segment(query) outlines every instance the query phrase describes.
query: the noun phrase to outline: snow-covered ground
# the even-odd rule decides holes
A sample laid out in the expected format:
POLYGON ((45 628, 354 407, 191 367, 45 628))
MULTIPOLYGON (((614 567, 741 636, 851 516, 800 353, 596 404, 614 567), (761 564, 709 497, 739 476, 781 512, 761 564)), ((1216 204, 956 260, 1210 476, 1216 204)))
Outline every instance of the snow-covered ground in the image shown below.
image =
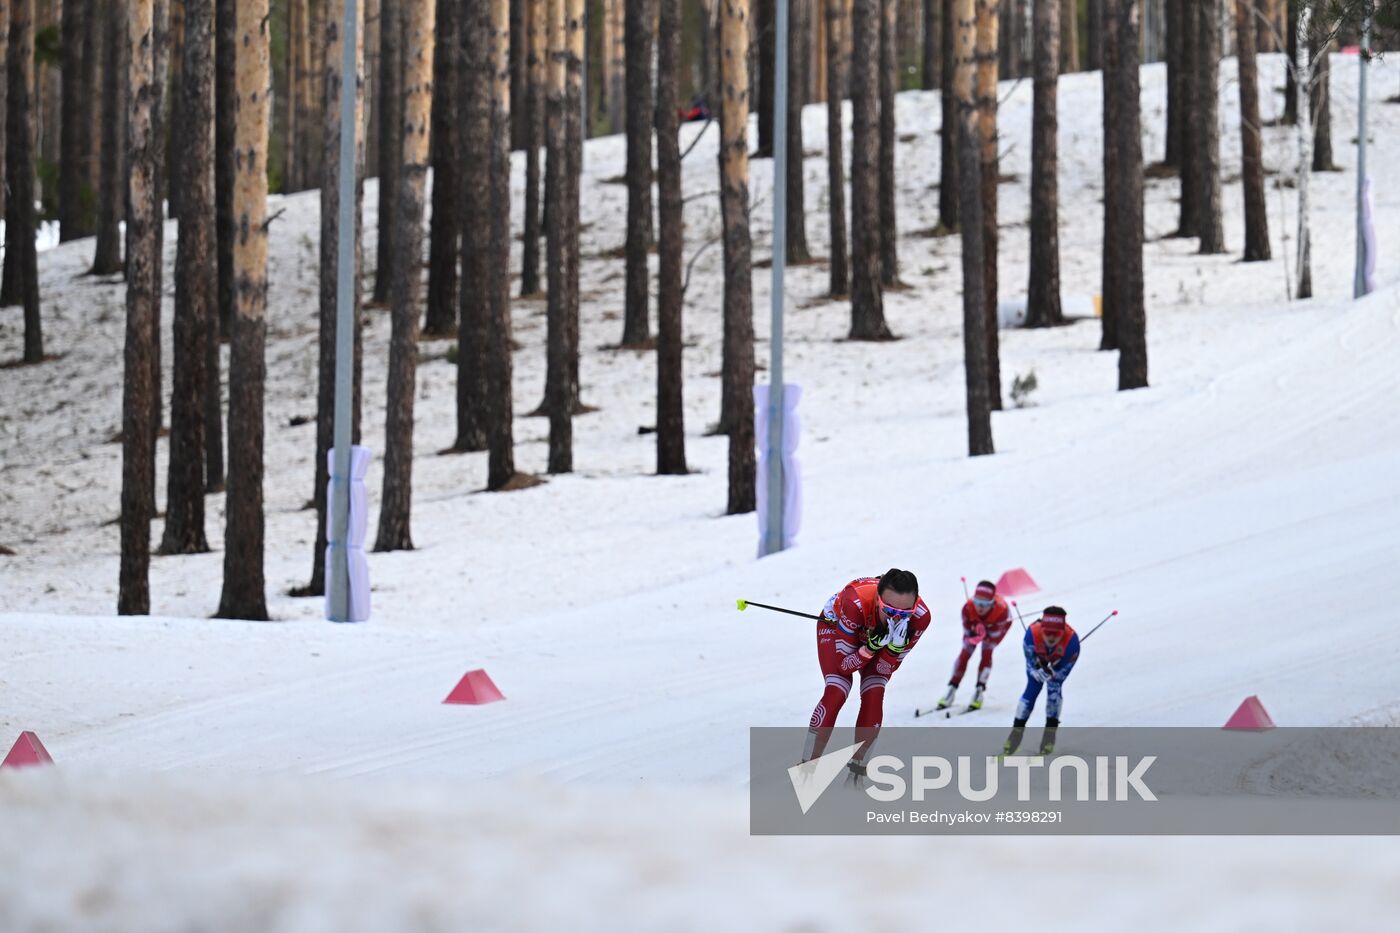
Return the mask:
MULTIPOLYGON (((996 457, 965 457, 957 240, 917 236, 936 222, 938 96, 900 95, 901 277, 912 287, 886 295, 895 344, 845 343, 849 307, 825 301, 825 267, 791 270, 786 369, 803 388, 804 524, 797 549, 756 562, 754 517, 723 517, 726 439, 701 436, 718 409, 720 250, 699 258, 686 302, 689 477, 652 477, 654 356, 606 349, 621 332, 623 189, 621 139, 590 141, 585 158, 582 393, 601 410, 576 422, 576 474, 518 493, 484 495, 485 455, 437 456, 453 439, 454 373, 439 344, 424 344, 415 460, 415 552, 371 556, 376 616, 367 626, 325 625, 319 601, 286 596, 311 568, 313 427, 288 424, 314 411, 316 193, 283 199, 271 246, 267 480, 271 626, 206 619, 217 605, 222 554, 153 560, 153 619, 112 618, 116 598, 122 295, 119 284, 81 278, 92 244, 62 244, 41 262, 50 364, 0 371, 0 544, 17 552, 0 563, 0 742, 35 729, 60 767, 0 777, 0 929, 206 929, 715 928, 924 928, 949 922, 1201 929, 1385 928, 1399 906, 1400 853, 1381 839, 757 839, 747 836, 747 726, 804 724, 821 689, 808 625, 733 608, 740 596, 813 610, 851 576, 909 566, 935 611, 934 629, 890 686, 885 722, 903 725, 940 690, 955 652, 959 579, 1025 565, 1079 624, 1122 613, 1086 647, 1063 714, 1073 724, 1218 725, 1251 693, 1284 725, 1393 721, 1399 702, 1394 528, 1400 523, 1399 292, 1387 257, 1400 237, 1396 167, 1383 156, 1400 144, 1400 107, 1381 103, 1397 81, 1394 63, 1379 63, 1370 86, 1380 292, 1352 303, 1355 59, 1337 56, 1333 72, 1337 174, 1314 175, 1314 301, 1286 303, 1284 257, 1291 266, 1292 188, 1268 190, 1274 262, 1244 265, 1234 62, 1222 66, 1227 256, 1196 257, 1193 242, 1158 238, 1175 227, 1175 180, 1147 183, 1147 287, 1151 390, 1116 394, 1116 356, 1097 352, 1098 324, 1002 334, 1002 377, 1036 371, 1033 406, 995 415, 996 457), (474 709, 439 704, 464 670, 485 666, 509 701, 474 709), (849 876, 843 895, 817 894, 836 870, 849 876)), ((1097 292, 1101 211, 1098 75, 1060 81, 1062 278, 1066 294, 1097 292)), ((1001 286, 1004 299, 1025 293, 1030 87, 1004 84, 1001 286)), ((543 306, 517 303, 516 410, 532 409, 543 385, 543 306)), ((388 317, 367 311, 366 443, 382 440, 388 317)), ((1164 69, 1142 72, 1147 160, 1160 159, 1164 69)), ((1020 678, 1015 655, 1001 654, 983 721, 1007 721, 1020 678)), ((825 161, 807 161, 808 239, 824 255, 825 161)), ((685 162, 688 195, 715 191, 714 130, 685 162)), ((546 424, 523 416, 515 423, 520 467, 544 469, 546 424)), ((714 197, 687 203, 688 256, 718 232, 714 197)), ((754 163, 756 256, 767 252, 770 166, 754 163)), ((1265 164, 1292 170, 1290 130, 1266 129, 1265 164)), ((20 356, 20 314, 0 315, 0 362, 20 356)), ((804 113, 808 151, 822 148, 825 109, 804 113)), ((755 271, 759 337, 767 334, 768 273, 755 271)), ((210 498, 210 544, 221 542, 222 499, 210 498)), ((1265 56, 1263 88, 1281 86, 1280 58, 1265 56)), ((1264 94, 1265 118, 1281 111, 1281 93, 1264 94)))

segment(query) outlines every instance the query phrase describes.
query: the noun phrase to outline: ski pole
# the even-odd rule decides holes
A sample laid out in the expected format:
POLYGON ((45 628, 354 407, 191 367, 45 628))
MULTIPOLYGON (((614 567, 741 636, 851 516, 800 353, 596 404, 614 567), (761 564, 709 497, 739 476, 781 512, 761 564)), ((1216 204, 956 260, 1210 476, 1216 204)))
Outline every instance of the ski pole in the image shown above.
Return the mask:
POLYGON ((971 599, 966 585, 966 576, 960 577, 965 596, 965 599, 971 599))
POLYGON ((1018 620, 1023 628, 1023 632, 1027 630, 1027 628, 1018 606, 1017 602, 1013 600, 1011 604, 1016 613, 1018 620))
POLYGON ((751 606, 777 612, 789 614, 809 619, 820 621, 820 616, 776 606, 750 601, 743 599, 737 599, 737 610, 744 611, 751 606))
POLYGON ((1093 627, 1087 634, 1080 638, 1081 644, 1104 624, 1105 624, 1112 618, 1118 614, 1118 610, 1114 610, 1108 615, 1102 621, 1093 627))

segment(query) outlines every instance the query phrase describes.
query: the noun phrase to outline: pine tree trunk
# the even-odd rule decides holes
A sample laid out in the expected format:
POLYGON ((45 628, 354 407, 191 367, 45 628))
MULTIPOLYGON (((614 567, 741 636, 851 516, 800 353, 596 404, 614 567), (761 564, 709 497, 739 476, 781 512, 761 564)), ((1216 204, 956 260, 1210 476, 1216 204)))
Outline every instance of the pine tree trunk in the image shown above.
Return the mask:
POLYGON ((802 113, 805 102, 805 80, 808 68, 807 41, 812 26, 811 5, 816 0, 790 0, 789 71, 786 130, 785 248, 787 264, 800 264, 812 261, 805 232, 804 165, 804 148, 802 126, 802 113))
POLYGON ((1312 171, 1340 171, 1334 161, 1331 137, 1330 88, 1330 62, 1329 43, 1321 45, 1314 39, 1312 51, 1314 77, 1310 92, 1310 103, 1315 136, 1313 148, 1312 171))
POLYGON ((380 54, 382 42, 382 0, 363 0, 364 12, 364 66, 362 79, 367 89, 366 124, 365 177, 377 178, 380 174, 379 157, 379 141, 382 136, 382 116, 380 102, 378 97, 381 77, 380 54))
POLYGON ((852 15, 851 95, 853 116, 851 185, 852 316, 851 339, 868 340, 893 339, 884 317, 881 269, 881 229, 879 213, 879 170, 880 154, 879 111, 881 0, 854 0, 852 15))
MULTIPOLYGON (((310 583, 294 595, 319 596, 325 593, 325 555, 328 542, 326 513, 329 476, 328 455, 334 444, 335 380, 339 253, 341 94, 345 7, 346 0, 327 0, 324 6, 323 31, 319 44, 323 47, 322 118, 320 173, 320 220, 317 422, 313 499, 316 516, 316 529, 310 583)), ((353 338, 352 443, 359 443, 362 357, 361 302, 363 176, 366 151, 365 98, 368 79, 363 66, 368 39, 365 27, 365 4, 356 3, 356 59, 358 78, 354 76, 356 180, 352 254, 353 260, 351 307, 354 330, 353 338)))
POLYGON ((489 216, 491 269, 487 338, 486 413, 489 452, 487 489, 493 491, 505 489, 516 474, 513 452, 512 339, 510 281, 511 200, 510 191, 511 118, 510 0, 491 0, 491 66, 490 212, 489 216))
POLYGON ((756 44, 757 84, 758 146, 752 158, 770 158, 773 151, 773 111, 775 96, 775 38, 776 34, 775 5, 780 0, 753 0, 751 13, 745 14, 754 18, 751 41, 756 44))
POLYGON ((390 291, 392 322, 387 393, 382 502, 374 551, 412 550, 411 521, 414 412, 421 289, 421 251, 426 177, 428 168, 433 66, 434 0, 402 0, 403 29, 400 50, 403 64, 402 147, 399 157, 394 249, 390 271, 390 291))
MULTIPOLYGON (((1300 4, 1286 1, 1286 56, 1289 63, 1298 61, 1299 44, 1298 15, 1300 4)), ((1288 67, 1285 71, 1285 101, 1282 122, 1287 125, 1295 125, 1297 120, 1297 86, 1293 69, 1288 67)))
MULTIPOLYGON (((178 101, 182 98, 184 30, 184 8, 182 0, 167 0, 168 9, 169 39, 166 51, 166 65, 168 80, 165 85, 172 110, 178 107, 178 101)), ((183 146, 183 128, 178 120, 171 120, 162 134, 165 143, 162 181, 166 202, 166 216, 170 219, 179 219, 181 208, 181 190, 176 178, 175 165, 183 146)))
POLYGON ((573 470, 572 419, 578 399, 579 211, 583 130, 580 112, 584 47, 584 0, 551 0, 550 150, 547 165, 547 186, 550 221, 548 227, 548 355, 554 378, 546 386, 546 407, 550 424, 547 472, 566 473, 573 470))
POLYGON ((604 53, 601 57, 603 68, 601 95, 605 101, 605 107, 610 130, 615 133, 626 132, 626 83, 625 0, 604 0, 605 8, 602 25, 604 53))
POLYGON ((1203 129, 1201 122, 1200 82, 1197 78, 1197 71, 1202 65, 1200 58, 1199 18, 1197 0, 1181 0, 1182 5, 1179 47, 1181 79, 1180 96, 1181 159, 1179 169, 1179 217, 1178 228, 1174 235, 1180 237, 1196 237, 1200 235, 1201 219, 1201 150, 1203 143, 1203 129))
POLYGON ((685 449, 683 394, 683 263, 684 231, 681 158, 679 145, 678 94, 682 0, 660 0, 657 51, 657 92, 655 112, 657 147, 658 224, 659 248, 657 363, 657 474, 687 474, 685 449))
POLYGON ((545 41, 547 26, 545 15, 545 0, 527 0, 530 12, 527 18, 528 34, 529 89, 525 96, 526 116, 526 175, 525 210, 522 252, 521 297, 538 296, 541 291, 540 271, 541 201, 541 148, 543 144, 546 58, 545 41))
MULTIPOLYGON (((128 274, 127 279, 122 449, 121 542, 118 613, 124 615, 149 614, 150 525, 155 513, 155 423, 149 414, 159 389, 152 379, 155 355, 153 318, 159 315, 160 216, 157 183, 159 141, 154 134, 154 113, 160 98, 155 65, 156 50, 155 0, 129 0, 126 38, 130 51, 128 140, 130 213, 127 219, 128 274)), ((33 0, 13 0, 8 63, 10 151, 24 143, 24 122, 16 132, 17 116, 27 120, 27 82, 22 63, 33 59, 29 14, 33 0)), ((12 208, 29 173, 17 174, 12 153, 8 152, 12 208)))
POLYGON ((939 225, 946 232, 956 231, 959 226, 958 195, 957 115, 953 84, 956 64, 956 24, 953 11, 957 0, 942 0, 941 30, 942 36, 941 124, 940 143, 939 225))
MULTIPOLYGON (((1297 252, 1295 297, 1301 299, 1312 298, 1310 232, 1310 167, 1312 163, 1312 146, 1315 138, 1312 124, 1311 107, 1297 107, 1295 133, 1298 156, 1295 180, 1297 195, 1297 252)), ((1303 4, 1297 15, 1295 28, 1292 34, 1295 52, 1290 60, 1295 64, 1292 70, 1297 86, 1309 88, 1315 80, 1316 64, 1311 55, 1311 8, 1303 4)))
POLYGON ((1060 3, 1056 0, 1034 0, 1034 89, 1033 94, 1030 215, 1030 251, 1026 327, 1052 326, 1063 323, 1060 292, 1058 237, 1057 82, 1060 3))
MULTIPOLYGON (((1183 9, 1188 0, 1165 0, 1165 47, 1167 71, 1165 121, 1165 151, 1163 162, 1166 166, 1180 168, 1183 130, 1181 88, 1184 77, 1181 54, 1181 34, 1183 27, 1183 9)), ((1093 0, 1100 6, 1100 19, 1103 0, 1093 0)))
POLYGON ((982 243, 982 265, 984 277, 983 298, 986 307, 987 363, 989 401, 993 411, 1002 409, 999 367, 999 340, 997 310, 998 296, 998 188, 999 165, 997 150, 997 53, 998 17, 996 0, 978 0, 976 53, 978 62, 976 82, 979 131, 982 148, 980 162, 983 236, 982 243))
POLYGON ((215 109, 216 132, 215 150, 219 315, 222 336, 225 341, 230 337, 235 296, 234 277, 234 242, 236 234, 234 223, 235 151, 234 136, 235 129, 236 0, 216 0, 215 69, 216 104, 215 109))
POLYGON ((922 0, 923 23, 921 69, 921 89, 932 90, 941 87, 941 44, 942 38, 940 6, 948 0, 922 0))
POLYGON ((487 401, 488 333, 493 276, 490 225, 486 220, 491 209, 491 97, 490 10, 487 3, 467 4, 461 25, 463 54, 458 103, 461 132, 459 160, 462 166, 461 191, 461 255, 460 316, 458 335, 457 437, 452 448, 459 452, 483 451, 488 448, 487 401))
MULTIPOLYGON (((1118 311, 1115 297, 1119 292, 1118 280, 1124 261, 1121 255, 1123 245, 1116 240, 1117 225, 1111 207, 1122 200, 1116 189, 1121 182, 1119 138, 1114 129, 1119 118, 1120 99, 1111 84, 1117 79, 1119 56, 1119 34, 1112 4, 1122 0, 1105 0, 1105 16, 1102 47, 1103 64, 1102 81, 1103 175, 1104 185, 1102 224, 1101 273, 1101 351, 1118 350, 1118 311)), ((1183 155, 1182 174, 1191 160, 1183 155)), ((1193 83, 1183 78, 1183 88, 1193 83)), ((1181 0, 1183 5, 1189 5, 1193 0, 1181 0)), ((1187 44, 1183 33, 1182 49, 1187 44)))
MULTIPOLYGON (((1103 4, 1104 0, 1087 0, 1086 7, 1086 38, 1083 59, 1084 68, 1090 71, 1101 70, 1102 66, 1101 41, 1102 32, 1103 4)), ((1167 4, 1171 4, 1175 0, 1163 0, 1167 4)))
POLYGON ((845 64, 848 59, 846 0, 824 0, 827 25, 827 122, 828 194, 830 225, 829 289, 831 298, 843 298, 849 294, 849 267, 847 251, 846 203, 845 192, 843 106, 845 95, 843 91, 847 83, 845 64))
POLYGON ((1255 29, 1252 21, 1251 0, 1234 0, 1237 51, 1239 67, 1239 92, 1241 123, 1242 179, 1245 221, 1245 241, 1243 258, 1244 262, 1263 261, 1271 259, 1263 169, 1257 61, 1255 51, 1255 29))
POLYGON ((217 331, 210 333, 210 322, 216 322, 217 284, 214 241, 214 169, 213 0, 185 0, 182 75, 175 124, 182 127, 180 157, 174 163, 173 189, 179 189, 183 211, 177 244, 173 340, 171 414, 166 519, 160 551, 164 554, 202 553, 209 550, 205 532, 205 437, 208 341, 217 341, 217 331))
POLYGON ((267 620, 264 569, 263 457, 267 259, 266 209, 270 71, 270 42, 267 0, 237 0, 236 20, 235 147, 239 155, 235 172, 235 223, 239 232, 234 250, 235 304, 231 335, 227 512, 223 589, 217 616, 225 618, 267 620))
POLYGON ((98 226, 91 275, 110 275, 123 271, 120 227, 126 203, 124 117, 126 110, 122 82, 125 66, 126 13, 123 0, 107 0, 103 15, 102 152, 98 226))
POLYGON ((276 127, 280 126, 282 168, 281 175, 282 193, 287 194, 301 190, 298 169, 300 127, 296 103, 301 93, 302 75, 300 39, 305 30, 306 0, 285 0, 287 23, 285 37, 285 91, 274 88, 275 108, 273 134, 278 135, 276 127))
POLYGON ((749 39, 748 0, 719 0, 720 141, 719 154, 720 196, 723 231, 724 290, 723 364, 722 372, 728 409, 720 415, 729 437, 727 515, 754 511, 756 495, 756 463, 753 395, 754 373, 754 339, 752 305, 751 239, 749 221, 747 130, 748 118, 748 51, 749 39))
POLYGON ((879 105, 879 246, 881 259, 880 272, 882 286, 889 287, 899 286, 898 265, 895 159, 896 139, 895 96, 899 81, 897 0, 880 0, 879 105))
POLYGON ((641 348, 650 344, 648 251, 650 243, 652 170, 652 125, 653 103, 651 69, 652 60, 653 4, 650 0, 625 0, 626 76, 626 137, 627 221, 625 247, 625 284, 624 328, 620 343, 624 347, 641 348))
POLYGON ((1061 50, 1060 73, 1073 73, 1079 71, 1077 0, 1061 0, 1061 50))
POLYGON ((1197 106, 1195 118, 1198 131, 1200 201, 1199 206, 1199 253, 1216 254, 1226 252, 1221 214, 1222 210, 1218 80, 1220 51, 1219 0, 1196 0, 1198 21, 1197 35, 1199 46, 1196 98, 1197 106))
POLYGON ((511 117, 509 144, 511 150, 523 149, 526 144, 524 117, 526 108, 524 101, 529 82, 527 41, 528 33, 526 23, 530 0, 509 0, 509 61, 508 92, 510 96, 509 112, 511 117))
POLYGON ((23 362, 31 364, 42 362, 44 353, 39 301, 35 236, 34 145, 33 99, 34 77, 34 0, 11 0, 11 16, 8 43, 7 68, 8 98, 6 116, 6 180, 9 190, 7 201, 5 285, 13 289, 11 302, 23 305, 24 333, 23 362))
POLYGON ((84 137, 90 135, 92 100, 84 83, 88 55, 84 55, 84 38, 93 18, 93 0, 64 0, 61 17, 63 60, 61 75, 62 85, 62 112, 59 193, 60 241, 66 241, 92 234, 84 199, 90 153, 84 137))
MULTIPOLYGON (((0 176, 3 176, 6 160, 5 133, 2 128, 6 125, 7 117, 6 105, 8 78, 6 65, 0 65, 0 176)), ((6 60, 8 60, 8 39, 11 16, 11 5, 16 0, 0 0, 0 50, 4 50, 6 60)), ((3 177, 0 177, 0 217, 6 216, 8 205, 3 177)), ((120 14, 123 39, 125 28, 125 11, 119 7, 112 15, 120 14)), ((124 47, 125 42, 118 43, 124 47)))
POLYGON ((460 88, 459 63, 461 48, 458 18, 462 6, 459 0, 436 0, 433 89, 431 104, 431 158, 433 175, 427 306, 424 335, 435 337, 448 337, 456 334, 458 307, 458 263, 460 255, 461 218, 458 212, 461 196, 458 173, 461 141, 459 131, 460 122, 456 97, 460 88))
POLYGON ((1104 203, 1121 266, 1115 279, 1115 292, 1105 295, 1105 303, 1114 307, 1119 353, 1119 391, 1147 387, 1148 373, 1143 286, 1143 172, 1140 129, 1139 44, 1140 0, 1106 0, 1105 17, 1116 41, 1112 73, 1105 73, 1107 91, 1115 98, 1113 131, 1116 156, 1113 168, 1118 177, 1112 188, 1112 200, 1104 203))
POLYGON ((991 430, 987 332, 990 323, 987 319, 984 286, 982 241, 986 231, 982 222, 981 165, 982 144, 975 88, 977 64, 977 0, 952 0, 955 29, 955 60, 954 91, 957 110, 957 153, 962 229, 962 266, 965 378, 968 419, 969 456, 994 454, 991 430))
POLYGON ((382 0, 380 19, 380 48, 378 93, 379 127, 380 135, 378 141, 379 161, 378 234, 376 275, 372 300, 376 305, 388 302, 394 249, 396 210, 399 199, 398 184, 403 131, 402 108, 403 89, 402 32, 402 4, 408 0, 382 0))

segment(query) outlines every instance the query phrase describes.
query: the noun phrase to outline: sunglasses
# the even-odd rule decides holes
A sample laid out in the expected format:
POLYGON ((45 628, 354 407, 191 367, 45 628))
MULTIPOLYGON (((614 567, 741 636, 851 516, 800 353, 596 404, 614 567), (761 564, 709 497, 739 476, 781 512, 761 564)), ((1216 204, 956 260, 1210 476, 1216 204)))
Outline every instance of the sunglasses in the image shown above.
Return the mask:
POLYGON ((879 604, 883 612, 893 618, 900 619, 909 619, 913 614, 915 609, 900 609, 889 606, 880 599, 879 604))
POLYGON ((994 600, 989 598, 988 599, 974 598, 973 602, 976 607, 984 610, 990 608, 993 604, 994 600))

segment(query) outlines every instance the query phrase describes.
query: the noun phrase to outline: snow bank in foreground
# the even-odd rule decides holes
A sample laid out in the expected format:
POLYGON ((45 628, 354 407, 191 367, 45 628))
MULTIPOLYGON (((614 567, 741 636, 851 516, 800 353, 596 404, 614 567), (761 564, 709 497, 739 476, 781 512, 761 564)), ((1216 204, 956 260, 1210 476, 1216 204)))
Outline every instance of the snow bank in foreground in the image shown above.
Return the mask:
POLYGON ((735 790, 579 788, 545 784, 334 784, 314 779, 231 780, 188 775, 114 777, 66 768, 0 774, 0 930, 287 931, 694 929, 941 929, 963 921, 990 930, 1028 921, 1051 928, 1112 919, 1114 928, 1210 930, 1360 928, 1400 908, 1400 893, 1393 884, 1400 853, 1384 839, 1005 839, 869 838, 810 840, 750 838, 743 794, 735 790))

